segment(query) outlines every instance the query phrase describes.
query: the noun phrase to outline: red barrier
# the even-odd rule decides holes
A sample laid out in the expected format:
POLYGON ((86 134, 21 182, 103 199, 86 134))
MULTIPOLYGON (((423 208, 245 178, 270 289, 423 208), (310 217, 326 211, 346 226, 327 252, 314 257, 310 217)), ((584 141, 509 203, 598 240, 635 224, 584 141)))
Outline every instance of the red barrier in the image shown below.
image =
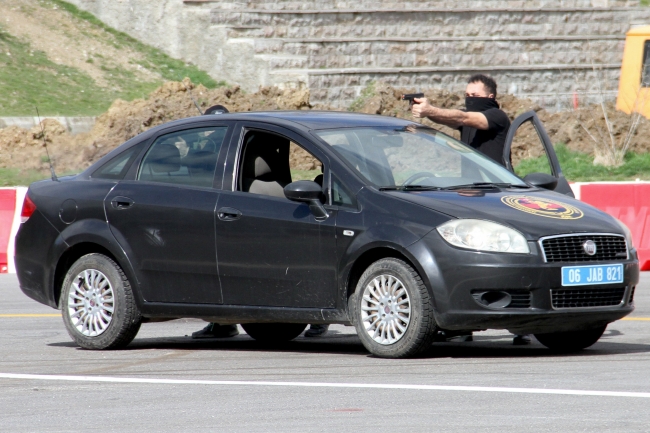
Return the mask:
POLYGON ((638 252, 641 270, 650 270, 650 184, 644 183, 635 184, 630 182, 629 184, 582 184, 580 190, 580 199, 602 210, 619 219, 629 227, 632 233, 634 244, 638 252))
POLYGON ((16 202, 16 190, 12 188, 13 189, 0 189, 0 273, 8 273, 8 249, 11 233, 12 225, 14 218, 16 202))

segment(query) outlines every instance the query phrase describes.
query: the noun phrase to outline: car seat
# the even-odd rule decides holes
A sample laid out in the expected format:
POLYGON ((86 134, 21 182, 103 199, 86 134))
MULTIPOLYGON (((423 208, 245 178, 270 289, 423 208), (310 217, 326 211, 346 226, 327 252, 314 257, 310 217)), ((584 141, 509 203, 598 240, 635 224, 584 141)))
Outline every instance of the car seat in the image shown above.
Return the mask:
POLYGON ((170 173, 179 171, 181 167, 181 159, 179 150, 174 144, 162 142, 154 145, 150 152, 146 157, 144 165, 140 176, 140 180, 155 180, 160 177, 160 173, 166 173, 169 178, 170 173))
POLYGON ((192 185, 211 187, 212 185, 218 154, 210 151, 201 150, 199 151, 190 152, 184 160, 188 168, 189 173, 192 179, 192 185))
POLYGON ((284 186, 292 182, 289 162, 289 140, 272 134, 257 132, 253 132, 245 144, 240 184, 241 191, 278 197, 284 197, 284 186))

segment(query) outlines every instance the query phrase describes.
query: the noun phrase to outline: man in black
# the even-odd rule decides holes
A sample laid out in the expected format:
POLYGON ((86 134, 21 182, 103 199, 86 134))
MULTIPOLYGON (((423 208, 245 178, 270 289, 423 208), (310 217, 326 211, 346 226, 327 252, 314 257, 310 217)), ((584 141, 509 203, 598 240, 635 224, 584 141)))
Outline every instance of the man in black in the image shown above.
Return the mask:
POLYGON ((415 117, 428 118, 434 122, 458 129, 462 135, 460 140, 504 166, 503 153, 506 136, 511 123, 505 112, 500 109, 496 100, 497 90, 497 84, 492 78, 481 74, 476 74, 469 78, 465 93, 465 99, 466 111, 439 108, 431 105, 426 98, 415 98, 412 108, 412 113, 415 117))
MULTIPOLYGON (((505 112, 500 109, 496 100, 497 90, 497 84, 491 77, 481 74, 475 74, 469 78, 465 93, 465 111, 454 109, 443 109, 431 105, 426 98, 415 98, 412 108, 412 115, 419 118, 428 118, 434 122, 458 129, 461 135, 461 141, 494 160, 505 167, 503 153, 506 137, 511 123, 505 112)), ((515 335, 513 341, 514 345, 522 345, 529 344, 531 340, 529 335, 515 335)), ((464 341, 472 341, 472 334, 455 335, 443 333, 442 337, 457 337, 464 341)))

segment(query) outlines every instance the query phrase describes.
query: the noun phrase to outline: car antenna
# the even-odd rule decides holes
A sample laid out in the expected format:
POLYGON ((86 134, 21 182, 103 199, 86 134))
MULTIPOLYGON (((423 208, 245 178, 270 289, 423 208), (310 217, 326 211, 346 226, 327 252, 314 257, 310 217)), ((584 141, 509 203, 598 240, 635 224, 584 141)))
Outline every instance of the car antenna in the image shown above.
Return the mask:
POLYGON ((199 111, 200 115, 202 115, 204 114, 199 105, 193 96, 193 95, 190 89, 183 83, 185 87, 186 92, 188 93, 191 99, 198 111, 199 111))
POLYGON ((40 114, 37 106, 36 109, 38 119, 40 127, 41 127, 42 134, 42 138, 46 152, 49 164, 50 169, 51 177, 52 180, 57 182, 59 181, 57 176, 56 175, 53 163, 49 153, 45 136, 45 132, 43 124, 41 121, 40 114))

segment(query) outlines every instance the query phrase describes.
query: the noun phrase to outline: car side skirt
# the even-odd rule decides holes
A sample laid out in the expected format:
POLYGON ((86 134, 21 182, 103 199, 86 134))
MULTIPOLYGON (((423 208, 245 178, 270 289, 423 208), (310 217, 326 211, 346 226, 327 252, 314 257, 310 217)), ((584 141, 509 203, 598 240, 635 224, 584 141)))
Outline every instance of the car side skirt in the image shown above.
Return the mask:
POLYGON ((142 315, 146 318, 154 318, 158 319, 162 317, 173 318, 198 318, 221 324, 258 323, 271 323, 275 322, 312 324, 323 323, 351 324, 346 311, 337 309, 304 308, 268 307, 232 305, 192 304, 150 303, 143 303, 142 308, 142 315))

